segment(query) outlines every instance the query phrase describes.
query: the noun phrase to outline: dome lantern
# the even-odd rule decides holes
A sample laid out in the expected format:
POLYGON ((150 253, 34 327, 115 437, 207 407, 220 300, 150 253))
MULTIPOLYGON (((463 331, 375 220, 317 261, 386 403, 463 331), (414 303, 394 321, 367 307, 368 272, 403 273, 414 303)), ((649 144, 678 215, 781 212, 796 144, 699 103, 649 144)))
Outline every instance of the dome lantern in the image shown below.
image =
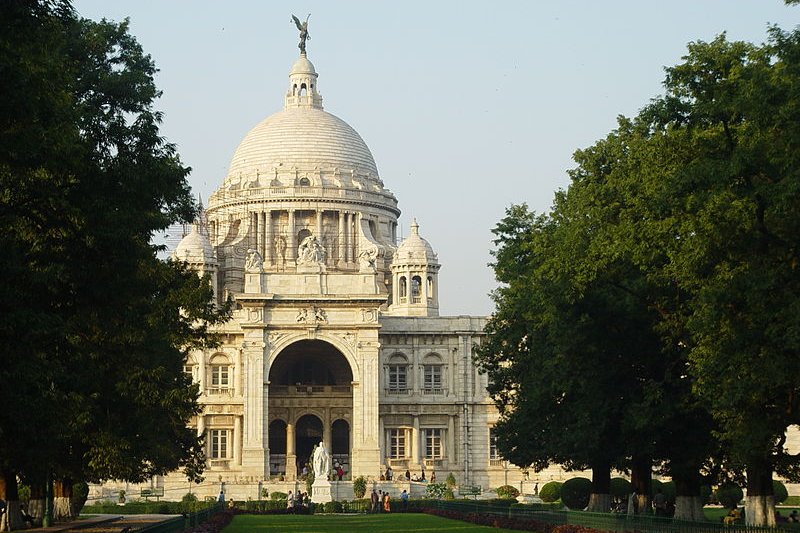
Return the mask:
POLYGON ((318 76, 313 65, 307 58, 305 53, 302 54, 294 64, 289 74, 289 87, 285 99, 285 109, 305 107, 323 110, 322 102, 322 98, 317 89, 317 80, 318 76))

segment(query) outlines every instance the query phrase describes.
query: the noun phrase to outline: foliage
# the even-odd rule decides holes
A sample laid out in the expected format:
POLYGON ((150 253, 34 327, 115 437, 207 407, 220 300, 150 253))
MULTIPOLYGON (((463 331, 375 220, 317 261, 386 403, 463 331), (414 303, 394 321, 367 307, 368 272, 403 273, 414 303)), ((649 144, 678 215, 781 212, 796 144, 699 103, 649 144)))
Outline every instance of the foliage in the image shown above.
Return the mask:
POLYGON ((343 507, 342 502, 336 501, 331 501, 329 502, 325 502, 322 506, 321 512, 326 513, 343 513, 343 507))
POLYGON ((433 499, 443 499, 446 493, 449 489, 445 483, 428 483, 426 487, 426 493, 425 497, 433 499))
POLYGON ((80 19, 66 1, 13 2, 3 9, 4 23, 0 28, 0 67, 4 82, 0 87, 0 227, 1 268, 6 279, 0 291, 0 342, 9 347, 0 370, 0 404, 0 469, 8 482, 17 472, 27 482, 41 485, 49 472, 59 479, 120 479, 139 481, 183 467, 189 479, 198 479, 205 464, 202 442, 186 424, 197 412, 197 390, 181 372, 187 351, 213 344, 208 328, 227 318, 227 308, 214 308, 210 283, 180 264, 160 260, 150 242, 154 233, 177 221, 192 220, 195 208, 186 179, 189 171, 157 130, 162 116, 152 107, 159 93, 154 84, 155 66, 128 31, 128 24, 80 19), (25 412, 25 424, 19 423, 19 413, 25 412))
POLYGON ((717 501, 725 508, 734 508, 738 506, 743 497, 743 491, 739 486, 733 483, 725 483, 717 488, 714 494, 717 501))
POLYGON ((610 494, 613 499, 621 500, 626 498, 630 495, 632 491, 632 487, 631 483, 627 479, 619 477, 615 477, 610 480, 610 494))
POLYGON ((283 492, 278 491, 274 491, 269 494, 270 499, 273 500, 281 500, 286 501, 288 497, 288 494, 283 492))
POLYGON ((451 489, 451 490, 455 488, 457 484, 457 481, 453 473, 449 473, 445 480, 446 485, 451 489))
MULTIPOLYGON (((539 491, 539 497, 546 503, 550 503, 558 501, 561 497, 561 489, 562 483, 557 481, 551 481, 544 484, 539 491)), ((613 480, 612 478, 612 489, 613 487, 613 480)))
POLYGON ((185 494, 184 494, 182 498, 181 497, 181 502, 185 503, 196 502, 198 501, 198 498, 196 494, 189 492, 185 494))
POLYGON ((773 491, 776 504, 784 503, 788 497, 788 490, 782 482, 777 480, 773 480, 773 491))
POLYGON ((511 485, 504 485, 494 489, 499 498, 515 498, 519 496, 519 490, 511 485))
POLYGON ((561 500, 569 509, 583 509, 588 505, 592 489, 592 483, 589 479, 581 477, 567 479, 562 485, 561 490, 561 500))
POLYGON ((366 493, 367 487, 367 479, 363 476, 359 476, 353 480, 353 487, 355 498, 359 499, 363 498, 366 493))

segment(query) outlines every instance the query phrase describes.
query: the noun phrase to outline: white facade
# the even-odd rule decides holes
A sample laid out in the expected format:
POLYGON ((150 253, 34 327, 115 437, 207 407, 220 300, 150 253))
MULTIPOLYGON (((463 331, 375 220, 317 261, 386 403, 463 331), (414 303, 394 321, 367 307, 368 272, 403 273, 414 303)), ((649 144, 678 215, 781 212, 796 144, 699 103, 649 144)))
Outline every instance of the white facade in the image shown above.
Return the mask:
MULTIPOLYGON (((407 471, 442 481, 452 472, 459 483, 495 487, 510 481, 518 484, 522 476, 491 453, 490 428, 499 415, 485 391, 487 381, 472 364, 472 351, 483 335, 484 317, 439 317, 438 291, 439 262, 430 244, 422 238, 415 220, 410 237, 397 244, 397 199, 383 184, 370 151, 359 135, 348 124, 323 110, 314 65, 302 54, 290 71, 284 109, 265 119, 248 133, 235 152, 222 186, 211 196, 205 215, 174 253, 199 271, 211 273, 219 302, 231 298, 235 303, 234 318, 217 330, 223 341, 219 349, 193 352, 184 368, 200 386, 203 412, 192 424, 206 435, 208 462, 207 479, 225 481, 229 491, 252 497, 252 484, 296 480, 314 444, 321 439, 346 470, 345 480, 361 475, 377 481, 389 466, 397 478, 407 471)), ((164 480, 167 489, 188 486, 178 472, 164 480)))

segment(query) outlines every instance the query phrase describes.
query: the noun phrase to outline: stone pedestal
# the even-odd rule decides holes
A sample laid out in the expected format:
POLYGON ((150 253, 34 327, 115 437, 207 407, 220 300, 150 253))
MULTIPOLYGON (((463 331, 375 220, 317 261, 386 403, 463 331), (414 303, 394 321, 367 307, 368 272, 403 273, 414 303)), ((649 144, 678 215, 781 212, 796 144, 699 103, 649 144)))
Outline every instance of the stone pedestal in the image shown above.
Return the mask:
POLYGON ((332 501, 331 484, 327 479, 316 479, 312 485, 312 491, 311 500, 315 503, 323 503, 332 501))
POLYGON ((245 272, 245 288, 244 292, 250 294, 258 294, 266 292, 265 274, 261 272, 245 272))

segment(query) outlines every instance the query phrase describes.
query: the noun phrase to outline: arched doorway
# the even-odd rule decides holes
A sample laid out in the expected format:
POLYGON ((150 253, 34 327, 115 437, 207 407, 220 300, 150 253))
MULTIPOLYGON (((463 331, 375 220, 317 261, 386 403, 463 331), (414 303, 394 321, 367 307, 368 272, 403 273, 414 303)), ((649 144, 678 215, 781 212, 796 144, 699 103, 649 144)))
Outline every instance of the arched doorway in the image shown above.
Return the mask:
POLYGON ((270 475, 279 475, 285 473, 286 469, 286 456, 287 448, 286 431, 287 425, 285 421, 278 419, 272 421, 269 425, 270 468, 270 475))
POLYGON ((298 419, 296 427, 296 448, 297 464, 298 474, 302 471, 303 466, 309 463, 313 449, 319 442, 323 440, 323 423, 316 415, 307 414, 298 419))
POLYGON ((279 435, 274 435, 270 424, 270 464, 284 461, 286 475, 291 478, 301 471, 311 455, 314 446, 323 441, 327 449, 349 472, 352 416, 352 392, 353 372, 345 356, 332 344, 319 340, 301 340, 290 345, 280 352, 270 365, 269 376, 269 399, 268 412, 274 417, 288 421, 284 429, 285 455, 277 457, 278 453, 272 444, 273 438, 280 440, 279 435))

